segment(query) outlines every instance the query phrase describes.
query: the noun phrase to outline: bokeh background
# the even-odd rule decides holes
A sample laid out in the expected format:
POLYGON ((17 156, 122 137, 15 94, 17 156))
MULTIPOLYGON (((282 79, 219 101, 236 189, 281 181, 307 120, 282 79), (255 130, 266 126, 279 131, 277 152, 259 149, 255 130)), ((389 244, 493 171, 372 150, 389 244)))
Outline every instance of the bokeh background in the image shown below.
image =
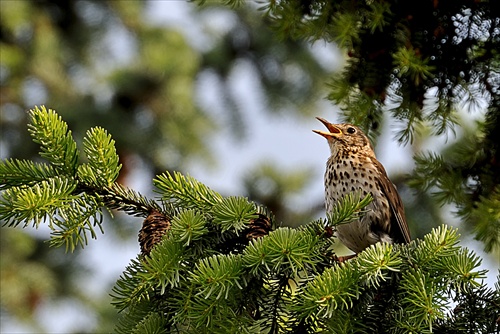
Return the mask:
MULTIPOLYGON (((0 0, 0 158, 37 159, 37 146, 31 142, 27 129, 27 109, 42 104, 57 111, 68 123, 78 142, 88 128, 99 125, 107 129, 115 139, 123 168, 118 182, 153 197, 151 179, 159 172, 177 170, 191 175, 224 195, 244 195, 267 206, 284 225, 296 226, 323 215, 323 173, 329 150, 324 139, 310 131, 323 128, 313 117, 320 116, 340 122, 339 110, 326 99, 328 79, 342 69, 345 60, 342 52, 334 45, 320 41, 313 43, 278 39, 253 1, 233 10, 210 2, 203 6, 183 1, 126 1, 0 0)), ((112 332, 117 316, 109 295, 112 286, 130 260, 138 255, 137 233, 143 221, 117 213, 103 224, 106 231, 84 249, 71 254, 48 247, 49 229, 14 229, 2 227, 0 238, 1 332, 92 333, 112 332)), ((442 151, 462 135, 462 130, 436 137, 421 128, 412 145, 402 146, 395 139, 395 122, 389 117, 385 117, 375 151, 403 196, 413 238, 420 237, 443 222, 460 227, 464 244, 476 250, 483 259, 483 267, 490 270, 488 281, 492 286, 499 266, 498 253, 485 254, 466 226, 460 226, 451 206, 438 207, 429 195, 416 193, 404 185, 413 166, 412 154, 424 150, 442 151)), ((485 116, 481 106, 473 113, 460 113, 461 123, 468 124, 485 116)))

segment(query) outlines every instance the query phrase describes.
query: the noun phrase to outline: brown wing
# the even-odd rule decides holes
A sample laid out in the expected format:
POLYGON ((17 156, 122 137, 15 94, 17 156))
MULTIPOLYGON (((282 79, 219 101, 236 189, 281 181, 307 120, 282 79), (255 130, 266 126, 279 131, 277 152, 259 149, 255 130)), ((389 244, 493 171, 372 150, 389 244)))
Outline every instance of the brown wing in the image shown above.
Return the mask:
POLYGON ((411 240, 408 226, 406 220, 403 203, 394 185, 388 177, 384 167, 378 160, 374 159, 372 161, 379 171, 381 176, 378 181, 380 185, 382 190, 386 196, 389 200, 389 205, 392 213, 391 222, 391 233, 396 235, 401 236, 399 241, 402 242, 409 243, 411 240))

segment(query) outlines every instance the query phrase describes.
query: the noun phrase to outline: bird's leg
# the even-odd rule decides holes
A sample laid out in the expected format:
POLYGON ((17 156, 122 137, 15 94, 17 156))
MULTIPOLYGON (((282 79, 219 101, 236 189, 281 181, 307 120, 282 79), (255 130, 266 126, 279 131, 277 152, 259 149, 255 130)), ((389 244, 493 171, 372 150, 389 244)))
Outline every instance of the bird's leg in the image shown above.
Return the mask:
POLYGON ((340 263, 342 263, 346 261, 356 257, 358 255, 356 254, 350 254, 352 255, 342 256, 335 256, 335 260, 340 263))

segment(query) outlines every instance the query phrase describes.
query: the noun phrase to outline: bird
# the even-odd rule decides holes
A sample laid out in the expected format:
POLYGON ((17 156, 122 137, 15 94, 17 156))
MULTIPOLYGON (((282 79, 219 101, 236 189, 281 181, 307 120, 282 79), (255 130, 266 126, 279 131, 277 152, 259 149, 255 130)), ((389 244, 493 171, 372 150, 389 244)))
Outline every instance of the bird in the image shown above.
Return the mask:
POLYGON ((339 200, 350 193, 360 193, 364 196, 371 194, 372 200, 366 208, 366 212, 357 220, 336 226, 335 234, 345 246, 357 254, 377 242, 398 243, 409 243, 411 239, 402 201, 394 185, 388 177, 384 167, 377 159, 371 142, 359 127, 351 124, 333 124, 320 117, 316 117, 329 131, 312 130, 327 139, 330 148, 331 154, 326 163, 326 171, 324 176, 325 188, 325 206, 327 212, 331 212, 339 200))

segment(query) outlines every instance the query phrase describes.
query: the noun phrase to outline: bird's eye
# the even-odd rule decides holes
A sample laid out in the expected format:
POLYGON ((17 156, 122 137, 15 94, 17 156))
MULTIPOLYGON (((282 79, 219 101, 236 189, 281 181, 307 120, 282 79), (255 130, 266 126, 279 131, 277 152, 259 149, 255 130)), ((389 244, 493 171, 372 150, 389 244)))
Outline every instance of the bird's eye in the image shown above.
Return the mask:
POLYGON ((347 130, 348 133, 350 134, 354 134, 356 132, 355 128, 351 127, 350 126, 347 130))

